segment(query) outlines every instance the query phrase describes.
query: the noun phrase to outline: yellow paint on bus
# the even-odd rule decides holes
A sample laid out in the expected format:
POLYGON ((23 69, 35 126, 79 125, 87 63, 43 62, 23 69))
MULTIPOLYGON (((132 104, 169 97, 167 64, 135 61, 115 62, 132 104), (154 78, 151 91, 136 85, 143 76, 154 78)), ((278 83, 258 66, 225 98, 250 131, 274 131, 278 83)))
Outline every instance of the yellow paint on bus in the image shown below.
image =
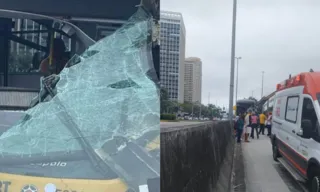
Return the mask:
POLYGON ((98 180, 76 179, 71 179, 51 178, 39 177, 16 175, 10 174, 0 173, 0 181, 2 187, 0 187, 0 191, 7 192, 18 192, 23 190, 21 189, 27 185, 32 185, 37 188, 37 192, 45 192, 44 189, 47 184, 51 183, 55 185, 57 189, 56 192, 126 192, 127 188, 126 184, 119 179, 105 180, 98 180), (7 188, 7 191, 4 189, 7 188))

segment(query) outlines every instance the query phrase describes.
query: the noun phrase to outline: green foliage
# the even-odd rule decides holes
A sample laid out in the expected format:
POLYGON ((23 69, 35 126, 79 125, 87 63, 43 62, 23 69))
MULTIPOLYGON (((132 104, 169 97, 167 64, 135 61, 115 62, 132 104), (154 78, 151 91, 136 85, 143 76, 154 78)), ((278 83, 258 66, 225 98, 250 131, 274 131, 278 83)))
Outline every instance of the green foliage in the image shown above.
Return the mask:
POLYGON ((200 115, 200 109, 201 109, 201 115, 201 116, 210 118, 217 117, 221 117, 221 108, 218 107, 214 105, 210 104, 207 106, 201 104, 201 108, 200 107, 200 104, 195 104, 197 103, 191 104, 193 103, 184 102, 186 103, 181 104, 181 111, 190 114, 194 113, 194 117, 199 117, 200 115))
POLYGON ((9 54, 9 71, 12 72, 26 72, 30 69, 32 61, 32 54, 28 53, 29 54, 18 54, 14 52, 9 54))
POLYGON ((176 115, 174 114, 161 114, 160 119, 163 120, 176 120, 176 115))
POLYGON ((160 109, 161 111, 159 112, 164 113, 165 109, 166 110, 168 103, 168 93, 166 89, 162 88, 160 90, 160 109))
POLYGON ((174 101, 170 101, 169 98, 167 90, 165 88, 161 88, 160 91, 160 112, 163 113, 176 113, 178 112, 180 108, 180 104, 178 102, 174 101))
MULTIPOLYGON (((192 112, 192 103, 186 103, 188 102, 181 104, 181 110, 186 113, 191 114, 192 112)), ((195 109, 194 107, 194 111, 198 111, 195 109)), ((196 107, 197 109, 197 106, 196 107)))
MULTIPOLYGON (((181 112, 189 114, 193 114, 194 117, 199 117, 200 115, 200 108, 201 110, 201 116, 211 118, 216 117, 220 118, 222 117, 221 113, 222 109, 212 104, 210 104, 207 106, 198 103, 194 103, 186 102, 181 104, 175 101, 170 101, 169 98, 167 90, 165 88, 161 88, 160 93, 161 110, 161 114, 165 115, 168 114, 176 114, 177 112, 181 112)), ((168 120, 172 120, 170 119, 165 119, 168 120)), ((164 117, 167 118, 167 116, 164 117)), ((162 120, 162 115, 161 118, 162 120)))
POLYGON ((222 109, 220 107, 210 104, 207 106, 206 105, 206 109, 208 112, 208 117, 212 118, 213 117, 221 118, 223 116, 221 115, 222 109))

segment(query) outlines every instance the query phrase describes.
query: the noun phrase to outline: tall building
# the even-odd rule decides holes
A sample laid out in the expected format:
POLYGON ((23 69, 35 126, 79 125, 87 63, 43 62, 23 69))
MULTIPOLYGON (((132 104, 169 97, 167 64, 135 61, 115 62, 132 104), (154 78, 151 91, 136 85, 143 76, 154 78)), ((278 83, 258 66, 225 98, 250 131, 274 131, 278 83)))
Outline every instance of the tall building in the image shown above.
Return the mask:
POLYGON ((201 104, 202 82, 202 63, 200 59, 195 57, 185 58, 185 76, 184 95, 184 101, 187 102, 200 102, 201 104))
POLYGON ((168 92, 169 99, 177 101, 183 104, 184 98, 184 75, 185 71, 184 67, 185 51, 185 42, 186 32, 184 22, 181 13, 170 12, 166 11, 161 11, 160 16, 160 24, 161 28, 160 35, 160 79, 161 87, 166 88, 168 92))

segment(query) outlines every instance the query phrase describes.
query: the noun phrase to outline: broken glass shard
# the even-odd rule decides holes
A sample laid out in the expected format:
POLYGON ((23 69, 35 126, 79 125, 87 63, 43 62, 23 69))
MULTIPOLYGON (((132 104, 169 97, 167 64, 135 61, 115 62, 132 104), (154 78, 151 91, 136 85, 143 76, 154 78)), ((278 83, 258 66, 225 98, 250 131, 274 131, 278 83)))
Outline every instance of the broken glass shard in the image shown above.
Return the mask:
POLYGON ((94 149, 102 148, 103 144, 115 137, 120 136, 129 140, 136 140, 149 131, 159 131, 160 107, 158 92, 156 84, 148 75, 153 69, 150 43, 152 23, 152 18, 142 11, 138 11, 127 23, 113 34, 99 41, 85 51, 82 55, 74 56, 58 76, 58 81, 53 88, 55 94, 45 100, 34 103, 32 108, 26 111, 26 116, 20 121, 0 136, 0 153, 4 158, 7 154, 31 157, 34 153, 44 155, 51 152, 66 152, 83 149, 68 127, 73 126, 70 122, 74 123, 78 128, 81 134, 94 149))

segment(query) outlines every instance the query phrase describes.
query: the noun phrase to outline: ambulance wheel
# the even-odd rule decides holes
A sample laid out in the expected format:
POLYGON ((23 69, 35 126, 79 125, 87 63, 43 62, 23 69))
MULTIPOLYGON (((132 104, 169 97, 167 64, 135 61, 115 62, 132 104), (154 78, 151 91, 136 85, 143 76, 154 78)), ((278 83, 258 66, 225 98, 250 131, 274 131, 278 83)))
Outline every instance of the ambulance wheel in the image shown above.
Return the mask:
POLYGON ((318 176, 314 176, 311 181, 309 187, 309 191, 312 192, 320 192, 320 177, 318 176))

